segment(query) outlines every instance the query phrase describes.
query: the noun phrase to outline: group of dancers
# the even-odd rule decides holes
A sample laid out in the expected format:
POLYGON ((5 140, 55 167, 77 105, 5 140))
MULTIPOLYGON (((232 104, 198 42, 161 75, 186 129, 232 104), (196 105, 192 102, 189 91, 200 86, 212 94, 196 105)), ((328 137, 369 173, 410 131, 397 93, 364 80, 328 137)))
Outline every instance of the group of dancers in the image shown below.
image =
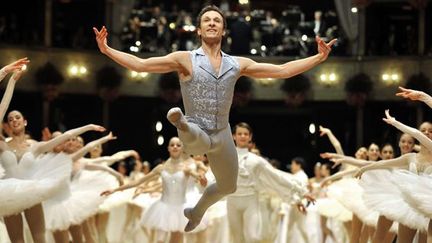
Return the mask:
MULTIPOLYGON (((8 137, 0 139, 0 189, 2 196, 0 203, 0 213, 12 242, 25 242, 26 224, 33 242, 107 242, 107 225, 114 219, 112 210, 121 205, 128 205, 126 225, 139 217, 146 242, 182 242, 189 237, 198 242, 228 242, 229 238, 234 242, 269 242, 291 240, 290 232, 295 224, 300 230, 300 238, 309 243, 310 238, 304 230, 304 214, 308 205, 318 199, 315 208, 320 215, 320 241, 332 240, 336 242, 340 240, 329 222, 341 222, 344 227, 342 235, 347 235, 351 242, 392 242, 396 233, 398 242, 411 242, 418 230, 420 242, 432 241, 431 208, 429 204, 429 161, 432 149, 432 125, 426 121, 418 130, 400 123, 387 112, 384 121, 405 133, 401 138, 400 145, 404 155, 393 159, 394 148, 384 145, 379 162, 380 151, 376 144, 358 150, 354 158, 345 156, 336 138, 329 129, 321 128, 335 146, 337 153, 325 153, 321 155, 337 164, 343 163, 342 171, 321 181, 317 179, 309 183, 301 169, 302 159, 293 159, 293 174, 275 169, 264 159, 248 150, 252 137, 252 129, 247 123, 239 123, 231 130, 228 118, 236 80, 241 76, 256 78, 287 78, 309 70, 327 59, 335 40, 326 43, 317 36, 318 54, 279 65, 256 62, 248 58, 230 56, 220 50, 227 23, 222 12, 216 6, 207 6, 198 14, 197 31, 202 47, 191 52, 179 51, 164 56, 144 59, 113 49, 107 45, 107 28, 93 29, 100 51, 121 65, 134 71, 159 73, 178 72, 185 112, 176 107, 168 111, 167 118, 177 129, 179 137, 171 138, 168 147, 170 158, 144 175, 137 172, 128 182, 123 175, 108 166, 131 156, 139 160, 139 155, 133 150, 121 151, 111 156, 101 156, 100 145, 116 138, 112 133, 85 145, 78 135, 89 131, 104 132, 104 127, 90 124, 61 133, 55 132, 45 141, 38 142, 27 137, 25 131, 27 121, 19 111, 10 111, 7 116, 9 130, 8 137), (417 154, 413 152, 415 139, 420 142, 417 154), (288 233, 281 225, 287 224, 288 233), (92 158, 83 158, 89 152, 92 158)), ((30 61, 26 57, 1 68, 0 79, 13 72, 0 104, 0 117, 4 118, 10 102, 15 84, 22 74, 22 67, 30 61)), ((423 92, 401 88, 399 96, 423 101, 432 107, 432 98, 423 92)), ((329 175, 328 165, 321 165, 323 174, 329 175)))

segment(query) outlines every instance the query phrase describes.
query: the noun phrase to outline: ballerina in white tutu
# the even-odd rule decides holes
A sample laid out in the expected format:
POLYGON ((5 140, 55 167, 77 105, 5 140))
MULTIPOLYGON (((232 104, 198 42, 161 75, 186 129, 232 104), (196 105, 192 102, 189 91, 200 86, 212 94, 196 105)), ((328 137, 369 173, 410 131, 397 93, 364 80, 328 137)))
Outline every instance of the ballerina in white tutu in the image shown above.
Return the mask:
MULTIPOLYGON (((91 163, 98 164, 105 166, 110 166, 116 162, 124 159, 129 157, 140 158, 137 152, 133 150, 120 151, 110 156, 102 156, 103 150, 101 144, 93 148, 90 152, 90 159, 83 158, 80 160, 87 163, 91 163)), ((111 209, 117 206, 117 204, 113 203, 107 198, 104 203, 99 206, 99 212, 94 218, 87 221, 91 226, 95 225, 97 233, 97 237, 98 243, 104 243, 108 242, 106 231, 109 218, 109 214, 111 209)), ((110 183, 106 187, 112 189, 118 187, 119 185, 118 179, 115 177, 106 173, 99 173, 99 175, 103 177, 110 178, 110 183)))
MULTIPOLYGON (((331 168, 329 164, 321 164, 321 162, 319 167, 314 169, 319 169, 319 173, 324 177, 319 181, 311 182, 311 189, 316 190, 316 196, 317 200, 316 207, 320 215, 320 225, 322 236, 321 238, 322 242, 326 242, 327 236, 335 240, 334 232, 327 225, 327 220, 328 218, 336 220, 343 222, 348 238, 351 236, 351 225, 352 213, 348 210, 333 197, 333 194, 339 194, 340 192, 337 187, 333 187, 330 185, 323 185, 322 181, 326 178, 330 177, 331 168)), ((330 129, 320 126, 319 128, 321 137, 327 136, 330 142, 334 148, 337 154, 344 154, 343 149, 339 141, 330 129)))
MULTIPOLYGON (((27 122, 19 111, 13 111, 8 114, 8 125, 10 129, 10 137, 7 143, 0 141, 1 152, 0 155, 0 161, 5 170, 5 176, 0 182, 1 190, 3 195, 0 199, 0 216, 4 216, 5 223, 12 242, 23 242, 23 224, 20 212, 24 211, 28 223, 31 231, 34 242, 45 242, 45 223, 43 219, 43 211, 40 203, 61 189, 61 184, 67 179, 71 169, 70 159, 65 154, 45 154, 58 144, 63 142, 72 136, 87 131, 86 128, 81 128, 72 130, 54 140, 46 142, 38 142, 28 139, 25 133, 25 129, 27 122)), ((22 71, 17 71, 10 80, 7 87, 0 106, 0 117, 3 118, 12 96, 14 86, 22 71)), ((27 58, 11 64, 21 63, 21 66, 28 62, 27 58)), ((0 73, 5 73, 3 68, 0 73)))
MULTIPOLYGON (((364 224, 371 226, 375 226, 379 215, 375 212, 366 206, 362 198, 363 190, 359 184, 359 180, 352 178, 352 175, 357 172, 358 168, 349 164, 343 166, 341 171, 323 180, 322 184, 326 184, 330 181, 340 180, 332 183, 333 190, 329 191, 329 195, 338 201, 347 209, 353 213, 352 217, 350 242, 354 243, 359 242, 363 239, 367 239, 369 236, 369 229, 364 227, 364 224)), ((368 159, 368 157, 372 160, 378 159, 379 151, 379 147, 375 144, 371 144, 368 149, 361 147, 356 151, 355 156, 358 159, 368 159)), ((336 156, 345 157, 343 155, 332 153, 323 153, 320 157, 327 158, 332 158, 332 156, 336 156)))
MULTIPOLYGON (((82 159, 83 156, 89 152, 92 148, 115 138, 111 133, 106 136, 89 143, 84 147, 78 142, 76 138, 68 140, 64 146, 64 150, 73 162, 73 166, 72 177, 70 183, 64 186, 62 192, 57 194, 44 202, 45 218, 47 229, 52 232, 56 242, 69 242, 69 230, 71 234, 74 242, 82 242, 83 233, 81 224, 86 223, 86 220, 97 213, 100 204, 103 203, 103 198, 95 196, 95 192, 109 188, 110 178, 102 175, 97 170, 109 173, 119 180, 120 184, 122 183, 122 176, 112 169, 106 166, 91 163, 91 159, 82 159)), ((97 241, 90 235, 85 235, 87 242, 97 241)))
MULTIPOLYGON (((363 198, 367 204, 370 208, 384 208, 387 206, 379 207, 370 202, 380 202, 380 200, 372 199, 377 195, 382 195, 385 197, 394 190, 390 190, 380 187, 376 186, 382 183, 379 183, 375 180, 368 180, 364 178, 361 182, 362 187, 364 187, 367 193, 364 194, 363 198), (372 194, 370 190, 373 190, 372 194)), ((389 231, 391 227, 395 230, 397 229, 392 220, 390 220, 384 215, 380 215, 378 219, 376 230, 374 237, 373 242, 393 242, 395 235, 394 233, 389 231)), ((399 141, 399 145, 400 151, 402 155, 409 153, 413 151, 415 141, 413 137, 405 133, 401 135, 399 141)), ((383 159, 394 159, 391 155, 391 150, 388 146, 384 146, 381 152, 383 159)), ((380 180, 384 180, 383 183, 388 184, 388 178, 384 177, 374 176, 373 178, 380 180)), ((396 190, 396 185, 392 184, 392 188, 396 190)), ((388 197, 392 199, 392 196, 388 197)), ((346 166, 347 164, 343 164, 346 166)))
MULTIPOLYGON (((417 229, 425 232, 427 228, 428 219, 407 201, 399 185, 403 176, 401 177, 402 170, 409 170, 418 173, 423 171, 430 165, 432 165, 432 154, 429 150, 429 148, 425 146, 432 136, 428 130, 432 131, 432 127, 430 123, 424 123, 419 127, 423 134, 416 129, 408 127, 392 118, 387 109, 386 116, 383 120, 396 127, 400 130, 418 138, 421 144, 419 153, 407 153, 395 159, 385 160, 375 163, 371 163, 347 157, 334 156, 333 160, 337 163, 345 163, 356 164, 361 167, 355 176, 359 177, 362 176, 362 186, 366 191, 365 197, 366 203, 386 218, 378 222, 382 226, 385 224, 389 229, 392 221, 399 222, 398 233, 398 242, 412 242, 417 229), (363 173, 370 170, 378 170, 377 173, 367 173, 363 175, 363 173), (387 169, 393 168, 400 169, 391 171, 387 169), (393 206, 398 204, 398 208, 393 206)), ((373 242, 379 242, 378 236, 383 237, 384 233, 382 228, 380 228, 373 242)), ((425 235, 421 234, 420 240, 425 242, 425 235)))
POLYGON ((183 242, 183 238, 184 228, 188 222, 187 218, 183 215, 183 211, 186 205, 186 197, 187 180, 189 176, 193 176, 195 179, 200 180, 200 176, 191 171, 185 164, 185 160, 189 159, 183 152, 183 144, 178 137, 173 137, 169 142, 168 149, 170 157, 166 162, 157 166, 148 174, 137 181, 124 185, 113 190, 108 190, 101 193, 101 195, 109 195, 115 192, 125 190, 153 180, 159 176, 162 178, 163 189, 162 196, 160 200, 152 204, 142 217, 142 225, 147 228, 157 230, 160 234, 154 237, 159 242, 165 242, 169 232, 170 236, 170 242, 175 243, 183 242))

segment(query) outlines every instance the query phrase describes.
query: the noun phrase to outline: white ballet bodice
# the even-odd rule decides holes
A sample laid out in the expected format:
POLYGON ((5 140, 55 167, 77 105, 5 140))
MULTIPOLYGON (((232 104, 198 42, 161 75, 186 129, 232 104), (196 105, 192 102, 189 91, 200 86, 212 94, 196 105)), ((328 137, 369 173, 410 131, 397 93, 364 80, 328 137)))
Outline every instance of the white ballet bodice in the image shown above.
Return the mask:
POLYGON ((410 160, 409 165, 409 171, 410 171, 417 174, 425 174, 432 175, 432 163, 430 162, 419 162, 417 159, 416 154, 414 154, 408 159, 410 160))
POLYGON ((315 181, 311 183, 311 190, 312 190, 311 192, 312 196, 316 197, 314 198, 319 198, 323 197, 323 196, 325 189, 321 188, 321 186, 320 182, 315 181))
POLYGON ((0 154, 0 162, 5 171, 5 178, 21 178, 25 177, 25 172, 30 170, 32 166, 35 159, 33 153, 29 152, 29 151, 24 153, 19 161, 18 160, 16 156, 12 151, 8 150, 4 151, 0 154))
POLYGON ((163 191, 162 192, 162 196, 161 201, 170 204, 176 204, 176 205, 185 203, 185 198, 187 183, 187 178, 183 170, 181 170, 171 174, 164 169, 161 173, 163 191))

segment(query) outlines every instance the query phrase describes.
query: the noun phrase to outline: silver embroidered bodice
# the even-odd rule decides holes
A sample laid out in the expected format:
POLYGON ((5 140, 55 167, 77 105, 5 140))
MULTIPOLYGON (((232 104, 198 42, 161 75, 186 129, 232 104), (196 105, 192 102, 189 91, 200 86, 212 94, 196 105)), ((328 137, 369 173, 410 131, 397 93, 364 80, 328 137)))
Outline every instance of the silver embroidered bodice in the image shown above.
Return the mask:
POLYGON ((196 124, 201 128, 205 130, 215 130, 222 129, 228 126, 229 113, 232 102, 235 84, 239 76, 240 66, 235 58, 222 52, 222 61, 218 75, 213 68, 209 59, 201 48, 191 52, 192 72, 192 79, 188 81, 184 81, 180 82, 186 116, 187 120, 196 124))

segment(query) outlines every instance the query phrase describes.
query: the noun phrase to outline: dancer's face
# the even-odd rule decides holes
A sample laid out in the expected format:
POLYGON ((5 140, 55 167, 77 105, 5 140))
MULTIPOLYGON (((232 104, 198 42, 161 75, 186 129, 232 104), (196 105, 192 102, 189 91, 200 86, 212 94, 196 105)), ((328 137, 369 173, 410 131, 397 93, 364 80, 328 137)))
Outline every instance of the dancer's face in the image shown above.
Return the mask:
POLYGON ((66 141, 64 145, 64 152, 70 154, 74 153, 74 152, 78 151, 79 148, 78 147, 76 144, 77 144, 77 138, 75 137, 73 138, 72 138, 66 141))
POLYGON ((314 170, 314 174, 317 178, 318 177, 322 176, 321 169, 322 171, 322 165, 315 165, 314 170))
POLYGON ((207 11, 202 15, 201 19, 200 28, 198 28, 198 35, 203 39, 215 39, 221 41, 223 36, 225 35, 223 16, 217 12, 215 11, 207 11))
POLYGON ((136 160, 135 163, 134 167, 134 171, 140 172, 142 171, 143 165, 141 162, 136 160))
MULTIPOLYGON (((56 154, 57 153, 63 152, 66 142, 64 142, 60 144, 53 148, 53 150, 56 154)), ((52 133, 52 138, 55 138, 61 135, 62 133, 58 131, 56 131, 52 133)))
POLYGON ((170 155, 170 157, 175 158, 179 158, 181 154, 183 151, 183 145, 179 138, 175 137, 171 139, 168 146, 168 151, 170 155))
POLYGON ((399 143, 399 147, 402 155, 403 154, 409 153, 413 151, 414 145, 415 142, 413 137, 407 134, 403 134, 400 138, 399 143))
POLYGON ((145 162, 144 164, 143 162, 142 171, 144 174, 148 174, 149 173, 151 168, 150 169, 150 164, 145 162))
POLYGON ((382 159, 393 159, 394 157, 394 151, 392 146, 391 145, 387 145, 382 148, 381 155, 382 159))
POLYGON ((321 165, 320 170, 321 168, 321 174, 323 177, 327 177, 331 175, 331 171, 329 166, 324 164, 325 165, 321 165))
POLYGON ((102 146, 97 146, 93 148, 90 152, 90 157, 93 158, 97 158, 101 156, 102 152, 102 146))
POLYGON ((430 139, 432 139, 432 124, 428 122, 425 122, 420 125, 420 131, 426 136, 430 139))
POLYGON ((22 114, 18 111, 11 111, 8 115, 8 125, 9 125, 11 130, 14 135, 17 135, 21 133, 25 132, 25 126, 27 125, 27 121, 24 118, 22 114))
POLYGON ((355 158, 358 159, 366 160, 367 158, 367 149, 364 147, 362 147, 358 149, 355 154, 355 158))
POLYGON ((290 167, 291 173, 296 173, 300 171, 302 169, 300 163, 299 165, 296 161, 292 160, 291 162, 291 166, 290 167))
POLYGON ((238 148, 248 148, 250 142, 252 138, 252 135, 248 129, 241 127, 237 127, 235 133, 233 134, 233 138, 238 148))
POLYGON ((368 160, 373 161, 377 161, 379 159, 380 155, 379 147, 375 144, 371 144, 368 149, 368 160))

